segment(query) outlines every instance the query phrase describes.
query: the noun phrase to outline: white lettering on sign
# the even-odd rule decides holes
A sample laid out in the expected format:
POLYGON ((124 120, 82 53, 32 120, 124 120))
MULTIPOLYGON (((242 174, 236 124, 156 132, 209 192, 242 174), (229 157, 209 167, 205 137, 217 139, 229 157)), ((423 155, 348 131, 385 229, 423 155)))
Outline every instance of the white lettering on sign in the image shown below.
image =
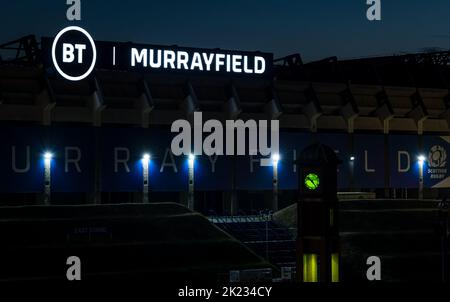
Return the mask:
POLYGON ((128 174, 130 171, 128 164, 128 162, 130 159, 130 153, 128 148, 122 147, 118 147, 114 148, 114 172, 117 173, 118 173, 118 168, 119 164, 122 164, 125 169, 125 170, 128 174), (124 155, 123 157, 118 156, 121 154, 125 154, 124 155))
POLYGON ((67 43, 63 43, 63 55, 62 53, 64 63, 70 63, 74 61, 74 46, 71 44, 67 43))
POLYGON ((142 64, 142 66, 147 67, 147 51, 146 49, 142 49, 140 52, 136 49, 134 47, 131 51, 131 66, 136 66, 136 63, 142 64))
POLYGON ((364 150, 364 158, 365 162, 364 162, 365 164, 364 169, 365 167, 365 172, 370 173, 376 172, 374 168, 369 168, 368 163, 368 151, 366 150, 364 150))
POLYGON ((410 169, 410 156, 408 152, 406 151, 398 151, 398 155, 397 159, 398 165, 398 169, 397 169, 399 173, 404 173, 409 171, 410 169), (402 158, 405 158, 405 165, 402 165, 402 158))
POLYGON ((16 146, 12 146, 12 170, 16 173, 27 173, 30 169, 30 146, 26 146, 26 154, 25 163, 23 166, 23 168, 19 168, 17 163, 16 160, 16 146))
POLYGON ((77 172, 81 174, 81 169, 79 163, 81 159, 81 151, 79 147, 69 146, 71 147, 65 147, 65 172, 68 173, 69 171, 69 164, 70 164, 74 165, 77 172), (76 154, 72 157, 70 156, 74 154, 76 154))
POLYGON ((178 171, 173 154, 169 148, 167 148, 165 152, 162 164, 160 169, 160 173, 164 172, 164 168, 167 166, 168 167, 172 167, 174 173, 178 173, 178 171), (167 161, 168 156, 170 158, 170 162, 167 161))
POLYGON ((63 53, 62 55, 64 64, 65 63, 71 63, 74 61, 75 57, 75 49, 77 49, 77 56, 78 60, 76 61, 80 64, 83 63, 83 52, 86 48, 86 44, 75 44, 63 43, 63 53))
POLYGON ((219 72, 227 72, 251 74, 263 74, 266 69, 266 62, 264 57, 258 56, 253 56, 237 54, 229 55, 231 54, 198 52, 189 53, 185 51, 181 51, 154 49, 140 49, 133 47, 130 54, 130 61, 131 67, 141 66, 141 67, 157 69, 161 68, 165 69, 184 70, 212 71, 219 72))
MULTIPOLYGON (((63 29, 58 33, 53 41, 52 46, 51 55, 54 67, 61 76, 68 80, 73 81, 77 81, 81 80, 85 78, 91 73, 94 68, 96 63, 97 55, 95 43, 93 39, 87 31, 79 27, 75 26, 70 26, 63 29), (62 42, 62 58, 58 58, 56 50, 57 50, 57 46, 60 40, 64 40, 65 34, 72 31, 80 33, 85 36, 88 40, 90 45, 89 46, 92 51, 92 61, 86 64, 86 69, 84 73, 80 75, 72 75, 67 72, 63 70, 65 66, 60 66, 59 59, 63 63, 70 63, 74 62, 76 56, 77 58, 77 63, 82 65, 83 61, 83 53, 87 48, 87 44, 73 44, 65 42, 62 42)), ((58 55, 60 54, 58 51, 58 55)))
POLYGON ((261 75, 268 74, 272 66, 271 55, 257 52, 234 52, 216 49, 210 50, 201 50, 188 48, 184 49, 178 48, 171 49, 163 46, 148 46, 125 43, 116 43, 112 46, 110 42, 99 42, 99 56, 103 57, 97 66, 97 50, 94 40, 86 30, 76 26, 70 26, 61 30, 53 40, 51 50, 51 58, 55 69, 64 78, 71 81, 78 81, 86 78, 96 66, 100 68, 111 68, 111 66, 134 70, 138 68, 183 71, 230 73, 241 75, 261 75), (72 41, 80 35, 84 36, 78 41, 72 41), (105 53, 109 54, 105 61, 105 53))

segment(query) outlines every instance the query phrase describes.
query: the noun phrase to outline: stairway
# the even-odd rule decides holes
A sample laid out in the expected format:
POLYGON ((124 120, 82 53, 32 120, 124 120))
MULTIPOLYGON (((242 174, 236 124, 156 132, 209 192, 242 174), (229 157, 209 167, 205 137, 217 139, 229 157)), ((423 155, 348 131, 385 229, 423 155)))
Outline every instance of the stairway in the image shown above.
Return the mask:
POLYGON ((296 256, 296 244, 291 231, 287 228, 273 221, 254 221, 251 216, 247 216, 248 222, 244 219, 236 219, 230 218, 230 221, 215 222, 216 225, 235 238, 240 241, 257 254, 278 267, 287 266, 295 266, 296 256))
POLYGON ((353 201, 340 201, 340 229, 341 257, 341 274, 342 281, 362 281, 367 280, 366 273, 369 266, 365 263, 369 256, 378 256, 381 261, 381 280, 386 281, 416 281, 437 282, 441 281, 441 241, 437 231, 439 220, 438 201, 402 200, 353 200, 353 201))

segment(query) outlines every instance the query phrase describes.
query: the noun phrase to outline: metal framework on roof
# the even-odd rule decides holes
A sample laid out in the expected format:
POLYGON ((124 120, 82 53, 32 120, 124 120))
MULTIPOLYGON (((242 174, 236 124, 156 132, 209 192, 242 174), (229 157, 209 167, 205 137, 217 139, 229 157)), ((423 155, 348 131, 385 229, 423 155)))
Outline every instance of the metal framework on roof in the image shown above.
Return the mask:
MULTIPOLYGON (((13 41, 8 42, 0 45, 0 51, 9 51, 13 52, 14 56, 8 59, 4 61, 8 63, 19 64, 26 64, 30 65, 38 63, 39 50, 39 46, 35 36, 33 35, 28 35, 13 41)), ((0 63, 4 62, 0 54, 0 63)))
POLYGON ((235 79, 227 77, 140 74, 97 69, 89 79, 74 83, 63 80, 49 70, 44 70, 40 61, 39 45, 35 37, 31 35, 0 45, 0 121, 49 125, 63 123, 73 123, 97 126, 115 125, 145 127, 171 124, 173 120, 180 118, 190 118, 195 110, 201 110, 205 118, 228 119, 280 119, 280 127, 308 131, 339 131, 351 133, 358 131, 370 131, 387 134, 393 131, 408 132, 421 134, 425 132, 444 133, 449 132, 450 118, 450 80, 449 51, 347 60, 339 60, 333 57, 304 64, 299 53, 275 60, 273 80, 249 79, 235 79), (10 56, 1 58, 6 51, 10 56))

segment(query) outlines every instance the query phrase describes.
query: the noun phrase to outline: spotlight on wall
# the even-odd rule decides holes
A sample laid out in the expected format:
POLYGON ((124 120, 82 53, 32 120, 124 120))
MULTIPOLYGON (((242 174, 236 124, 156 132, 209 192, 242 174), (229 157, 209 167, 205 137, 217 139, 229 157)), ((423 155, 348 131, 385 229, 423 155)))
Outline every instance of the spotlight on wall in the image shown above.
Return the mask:
POLYGON ((425 156, 421 154, 421 156, 420 154, 417 158, 420 165, 423 165, 426 160, 426 157, 425 156))
POLYGON ((48 162, 53 158, 53 154, 51 152, 47 151, 48 152, 45 152, 43 156, 45 161, 49 161, 48 162))
POLYGON ((355 156, 351 155, 353 156, 350 156, 350 161, 354 161, 355 160, 355 156))
POLYGON ((189 158, 188 156, 189 161, 192 161, 192 163, 195 159, 195 155, 193 154, 189 154, 189 158))
POLYGON ((148 164, 151 158, 150 154, 146 153, 144 155, 143 153, 142 160, 143 164, 148 164))
POLYGON ((272 158, 273 163, 277 164, 278 163, 280 159, 280 155, 278 154, 274 154, 273 153, 272 158))

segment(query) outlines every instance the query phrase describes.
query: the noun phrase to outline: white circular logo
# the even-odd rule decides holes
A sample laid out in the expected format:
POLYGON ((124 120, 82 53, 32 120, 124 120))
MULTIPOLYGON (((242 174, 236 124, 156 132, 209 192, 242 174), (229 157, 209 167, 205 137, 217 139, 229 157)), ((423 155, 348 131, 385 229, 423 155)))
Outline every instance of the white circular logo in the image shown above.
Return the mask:
POLYGON ((56 36, 52 45, 52 59, 54 66, 60 75, 66 79, 72 81, 78 81, 87 77, 95 67, 97 54, 95 44, 93 39, 87 31, 80 27, 76 26, 70 26, 61 30, 56 36), (64 36, 68 36, 71 32, 76 34, 88 42, 88 43, 77 43, 77 39, 67 37, 67 43, 58 43, 62 40, 64 40, 64 36), (57 49, 61 50, 58 54, 61 53, 61 57, 57 57, 57 52, 57 49), (91 49, 86 49, 89 42, 91 49), (87 59, 90 61, 87 65, 85 61, 87 59), (66 72, 62 70, 66 68, 66 72))
POLYGON ((442 146, 436 145, 432 147, 431 148, 428 157, 428 164, 430 167, 437 168, 441 168, 445 166, 446 164, 446 160, 447 156, 446 151, 442 146))

